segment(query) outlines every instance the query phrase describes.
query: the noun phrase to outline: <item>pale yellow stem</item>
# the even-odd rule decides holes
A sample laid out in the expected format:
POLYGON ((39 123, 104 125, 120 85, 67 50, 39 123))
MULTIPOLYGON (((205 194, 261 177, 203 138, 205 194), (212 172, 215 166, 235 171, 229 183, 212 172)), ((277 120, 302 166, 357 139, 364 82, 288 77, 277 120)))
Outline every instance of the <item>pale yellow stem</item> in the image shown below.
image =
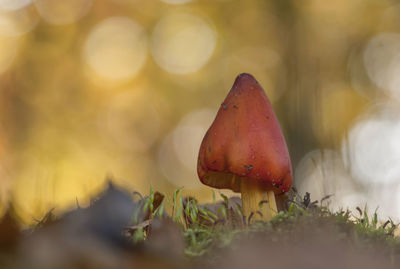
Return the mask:
POLYGON ((275 196, 273 190, 265 190, 259 186, 255 184, 249 184, 248 180, 244 178, 240 178, 241 182, 242 212, 246 219, 246 223, 249 219, 249 216, 252 215, 250 222, 253 222, 257 220, 268 221, 272 219, 272 217, 276 215, 277 211, 275 196))
POLYGON ((278 212, 276 203, 274 191, 273 190, 269 190, 267 191, 268 201, 268 205, 271 217, 271 218, 274 217, 277 213, 278 212))

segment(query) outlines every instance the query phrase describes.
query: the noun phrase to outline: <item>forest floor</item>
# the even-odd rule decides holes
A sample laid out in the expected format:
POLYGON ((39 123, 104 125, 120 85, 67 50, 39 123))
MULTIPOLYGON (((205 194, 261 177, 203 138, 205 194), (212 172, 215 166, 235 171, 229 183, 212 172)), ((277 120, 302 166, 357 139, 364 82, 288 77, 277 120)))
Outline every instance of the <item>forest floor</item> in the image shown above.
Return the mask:
POLYGON ((182 197, 178 189, 168 200, 160 193, 151 190, 149 195, 144 197, 138 193, 131 194, 110 184, 87 208, 79 208, 56 217, 51 210, 33 227, 21 230, 12 205, 0 221, 0 268, 123 268, 217 268, 221 269, 254 268, 400 268, 400 239, 395 235, 397 226, 391 219, 380 223, 376 212, 370 215, 363 209, 332 211, 328 209, 329 197, 320 201, 312 201, 309 193, 301 198, 293 189, 287 198, 284 208, 270 222, 254 221, 242 217, 240 199, 221 196, 221 201, 203 205, 198 204, 194 198, 182 197), (166 204, 172 208, 170 214, 165 213, 166 204))

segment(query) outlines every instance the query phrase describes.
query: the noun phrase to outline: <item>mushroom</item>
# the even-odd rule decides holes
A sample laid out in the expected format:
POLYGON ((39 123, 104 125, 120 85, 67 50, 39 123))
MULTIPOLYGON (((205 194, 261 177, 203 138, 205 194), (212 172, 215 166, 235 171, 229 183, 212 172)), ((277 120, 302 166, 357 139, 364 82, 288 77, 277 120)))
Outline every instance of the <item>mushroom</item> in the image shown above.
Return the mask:
POLYGON ((232 88, 222 104, 213 123, 206 133, 200 146, 197 169, 198 175, 203 184, 220 189, 229 189, 241 193, 242 203, 242 214, 248 218, 251 214, 253 220, 259 219, 269 221, 277 212, 275 195, 282 194, 290 189, 292 182, 292 168, 287 146, 277 119, 269 100, 264 91, 254 77, 249 74, 243 73, 237 77, 232 88))

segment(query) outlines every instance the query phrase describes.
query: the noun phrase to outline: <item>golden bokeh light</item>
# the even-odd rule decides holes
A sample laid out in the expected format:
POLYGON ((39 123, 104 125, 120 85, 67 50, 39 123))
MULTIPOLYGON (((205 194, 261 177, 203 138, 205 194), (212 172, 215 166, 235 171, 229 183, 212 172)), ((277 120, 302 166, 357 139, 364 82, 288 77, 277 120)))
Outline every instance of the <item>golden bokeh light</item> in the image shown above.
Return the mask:
POLYGON ((107 107, 99 120, 100 129, 104 134, 106 139, 110 140, 117 146, 127 151, 136 152, 143 152, 149 150, 158 137, 161 123, 161 115, 156 105, 157 101, 155 97, 139 89, 130 89, 120 93, 111 99, 107 107))
POLYGON ((191 0, 160 0, 163 2, 170 4, 174 4, 176 5, 183 4, 193 1, 191 0))
POLYGON ((89 35, 85 43, 83 57, 91 68, 100 76, 106 79, 116 81, 127 80, 135 76, 145 63, 147 56, 147 40, 145 31, 141 26, 129 18, 123 17, 111 17, 99 23, 92 31, 89 35))
POLYGON ((197 71, 207 63, 214 51, 217 39, 217 35, 213 26, 198 16, 190 13, 176 12, 165 16, 158 22, 153 31, 152 36, 152 43, 151 52, 157 64, 166 71, 175 74, 187 74, 197 71))
POLYGON ((70 0, 66 1, 48 0, 34 0, 35 5, 42 18, 47 22, 52 24, 59 25, 69 24, 77 21, 87 14, 92 6, 94 0, 70 0))
POLYGON ((35 145, 26 149, 24 153, 20 153, 18 162, 24 163, 24 166, 15 174, 12 195, 19 214, 27 224, 34 223, 34 218, 39 219, 51 208, 55 208, 56 212, 61 212, 76 206, 76 200, 82 206, 88 206, 90 199, 103 188, 106 181, 106 176, 112 176, 114 182, 127 188, 146 192, 149 188, 150 183, 146 181, 149 164, 147 155, 137 156, 133 155, 125 156, 118 150, 108 148, 100 145, 96 148, 88 148, 85 142, 72 139, 66 142, 58 141, 59 132, 49 130, 46 134, 42 134, 34 140, 35 145), (56 149, 44 144, 47 143, 58 144, 56 149))
POLYGON ((204 135, 215 117, 215 111, 210 109, 202 109, 204 110, 195 111, 186 116, 181 121, 177 127, 173 132, 173 145, 174 151, 180 162, 182 164, 189 170, 193 170, 193 168, 197 167, 197 157, 199 148, 204 135))
POLYGON ((9 11, 20 9, 30 4, 31 4, 32 1, 30 0, 0 0, 0 10, 9 11))
POLYGON ((158 159, 159 165, 163 174, 173 185, 187 189, 191 189, 198 188, 202 186, 201 182, 197 179, 197 158, 198 152, 203 136, 211 124, 215 116, 216 111, 209 109, 204 109, 202 110, 192 112, 183 118, 176 127, 164 140, 159 150, 158 159))
POLYGON ((13 11, 3 12, 0 11, 0 34, 8 36, 20 36, 29 32, 35 27, 38 22, 40 18, 37 14, 35 10, 32 6, 27 6, 27 7, 13 11))
POLYGON ((10 66, 17 55, 18 49, 19 40, 17 38, 13 37, 9 37, 1 35, 0 36, 0 74, 6 71, 10 66))

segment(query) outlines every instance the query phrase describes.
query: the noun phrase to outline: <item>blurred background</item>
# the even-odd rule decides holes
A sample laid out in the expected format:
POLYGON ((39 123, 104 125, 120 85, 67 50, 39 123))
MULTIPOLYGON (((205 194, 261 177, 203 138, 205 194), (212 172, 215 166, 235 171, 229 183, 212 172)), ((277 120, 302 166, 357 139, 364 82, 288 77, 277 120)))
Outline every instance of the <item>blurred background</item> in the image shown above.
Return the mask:
POLYGON ((206 202, 212 199, 212 189, 202 185, 197 178, 196 167, 198 149, 202 138, 238 74, 244 72, 252 73, 264 88, 273 105, 288 143, 295 175, 295 184, 300 193, 311 192, 312 201, 333 193, 330 203, 333 208, 367 206, 373 212, 378 206, 380 215, 400 219, 400 112, 400 5, 391 0, 340 0, 328 3, 320 0, 93 0, 0 0, 0 213, 12 201, 21 219, 28 225, 52 208, 59 212, 76 206, 77 200, 82 207, 103 187, 107 176, 113 177, 118 185, 147 194, 150 187, 170 195, 176 188, 184 187, 184 192, 206 202))

